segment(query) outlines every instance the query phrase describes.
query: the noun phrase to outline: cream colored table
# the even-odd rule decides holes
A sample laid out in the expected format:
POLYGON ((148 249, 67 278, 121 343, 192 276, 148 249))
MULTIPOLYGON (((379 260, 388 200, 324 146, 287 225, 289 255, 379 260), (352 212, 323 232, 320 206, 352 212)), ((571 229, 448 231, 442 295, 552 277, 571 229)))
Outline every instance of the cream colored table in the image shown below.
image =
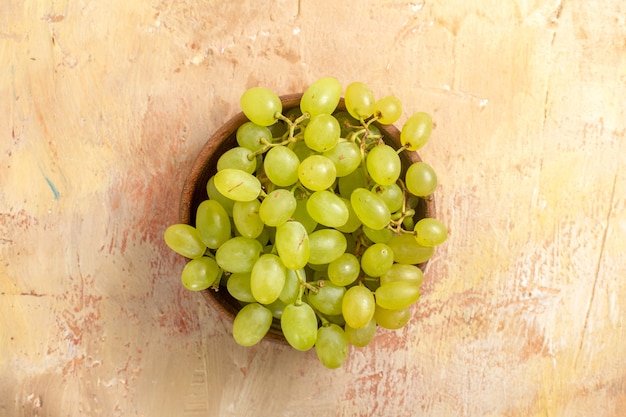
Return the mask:
POLYGON ((626 409, 626 169, 626 8, 622 1, 398 1, 272 0, 250 1, 133 1, 7 0, 0 15, 0 415, 5 416, 438 416, 536 416, 593 417, 623 416, 626 409), (378 95, 395 94, 405 103, 405 116, 419 110, 431 112, 438 127, 421 155, 439 171, 438 217, 450 226, 450 237, 428 267, 424 292, 408 327, 398 332, 381 331, 375 343, 364 349, 353 349, 345 366, 332 372, 320 366, 313 352, 302 353, 268 342, 247 350, 232 342, 229 321, 221 318, 195 294, 182 289, 177 277, 184 263, 161 242, 164 228, 177 219, 177 201, 191 162, 210 133, 238 110, 238 97, 248 86, 265 85, 281 94, 298 91, 325 74, 337 77, 344 85, 355 80, 366 82, 378 95))

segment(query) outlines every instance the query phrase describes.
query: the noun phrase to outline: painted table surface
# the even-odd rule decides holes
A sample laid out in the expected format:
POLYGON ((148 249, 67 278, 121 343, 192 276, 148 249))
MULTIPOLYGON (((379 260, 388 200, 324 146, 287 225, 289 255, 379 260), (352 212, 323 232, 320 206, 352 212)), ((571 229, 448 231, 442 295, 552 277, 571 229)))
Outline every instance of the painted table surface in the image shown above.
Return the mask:
POLYGON ((255 2, 7 0, 0 15, 0 164, 0 415, 5 416, 499 416, 623 416, 626 405, 626 169, 626 6, 619 0, 603 1, 330 1, 260 0, 255 2), (170 252, 161 239, 165 228, 177 220, 178 198, 191 163, 211 132, 238 111, 238 97, 247 87, 265 85, 280 94, 302 91, 310 82, 330 74, 345 84, 365 81, 377 95, 394 94, 404 102, 403 122, 412 111, 430 111, 437 125, 430 141, 419 154, 438 171, 437 216, 449 226, 450 236, 428 266, 422 299, 414 306, 409 326, 399 331, 381 331, 370 347, 352 350, 345 366, 333 372, 320 366, 313 351, 302 353, 271 342, 244 349, 232 341, 229 321, 204 304, 200 295, 182 289, 178 277, 185 261, 170 252))

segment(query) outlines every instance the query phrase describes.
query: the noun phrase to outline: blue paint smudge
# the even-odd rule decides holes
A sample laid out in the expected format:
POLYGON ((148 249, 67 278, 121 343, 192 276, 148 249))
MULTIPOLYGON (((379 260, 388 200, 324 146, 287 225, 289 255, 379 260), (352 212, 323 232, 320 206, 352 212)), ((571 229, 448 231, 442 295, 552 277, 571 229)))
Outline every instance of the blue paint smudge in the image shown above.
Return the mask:
POLYGON ((44 177, 53 194, 55 200, 58 200, 60 196, 60 194, 50 179, 46 177, 44 177))

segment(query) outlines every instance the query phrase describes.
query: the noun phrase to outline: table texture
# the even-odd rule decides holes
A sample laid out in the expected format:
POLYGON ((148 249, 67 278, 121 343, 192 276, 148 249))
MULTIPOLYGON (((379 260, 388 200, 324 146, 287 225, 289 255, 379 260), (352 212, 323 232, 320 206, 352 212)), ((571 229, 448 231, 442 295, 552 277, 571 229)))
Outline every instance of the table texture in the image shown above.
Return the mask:
POLYGON ((381 1, 291 0, 223 1, 160 0, 4 0, 0 10, 0 416, 252 416, 619 417, 626 413, 626 157, 626 4, 618 0, 447 0, 381 1), (320 365, 313 351, 303 353, 269 341, 247 349, 233 342, 230 322, 179 283, 184 260, 164 246, 163 231, 177 220, 179 196, 195 156, 215 129, 239 111, 239 97, 247 87, 265 86, 281 94, 299 92, 322 76, 334 76, 345 86, 354 80, 368 84, 377 96, 394 94, 405 104, 400 124, 415 111, 430 112, 437 126, 420 155, 438 171, 437 217, 449 226, 449 238, 427 266, 423 294, 406 329, 380 332, 370 347, 352 350, 343 368, 331 371, 320 365))

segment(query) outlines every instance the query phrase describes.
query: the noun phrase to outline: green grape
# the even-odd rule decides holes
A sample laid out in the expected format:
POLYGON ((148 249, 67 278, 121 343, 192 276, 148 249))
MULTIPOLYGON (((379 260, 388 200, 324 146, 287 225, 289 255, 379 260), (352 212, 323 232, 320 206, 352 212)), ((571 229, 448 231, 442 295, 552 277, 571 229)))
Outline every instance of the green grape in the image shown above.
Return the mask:
POLYGON ((307 233, 311 233, 317 228, 318 224, 309 214, 306 205, 307 207, 308 198, 303 199, 297 199, 297 204, 295 212, 293 214, 293 220, 300 222, 304 226, 307 233))
POLYGON ((413 235, 409 234, 399 234, 392 237, 387 244, 390 246, 394 254, 394 261, 398 263, 407 264, 413 264, 415 265, 423 263, 430 259, 434 252, 434 247, 425 247, 418 244, 413 235))
POLYGON ((301 162, 310 156, 319 154, 308 147, 304 141, 302 140, 289 144, 288 146, 296 155, 301 162))
POLYGON ((236 342, 242 346, 252 346, 258 343, 267 333, 271 327, 272 319, 272 312, 267 308, 257 303, 253 303, 245 306, 240 310, 235 317, 233 324, 233 336, 236 342))
POLYGON ((230 239, 217 249, 215 256, 218 265, 224 270, 233 273, 244 272, 248 272, 252 271, 253 266, 259 257, 263 247, 257 240, 241 236, 237 236, 230 239))
POLYGON ((282 112, 282 104, 279 97, 272 91, 264 87, 252 87, 244 92, 240 99, 240 107, 247 118, 254 123, 263 126, 268 126, 274 124, 276 120, 275 115, 282 112))
POLYGON ((341 138, 347 138, 349 134, 358 130, 362 129, 359 121, 353 117, 346 111, 341 110, 334 113, 334 117, 336 118, 340 125, 341 131, 341 138))
POLYGON ((375 320, 372 319, 364 326, 356 329, 351 327, 346 323, 344 327, 344 330, 349 343, 357 347, 364 347, 368 345, 373 339, 376 333, 377 327, 375 320))
POLYGON ((374 114, 378 115, 378 122, 382 124, 387 125, 392 124, 398 120, 402 114, 402 103, 397 97, 393 96, 387 96, 380 99, 374 103, 374 114))
POLYGON ((330 77, 326 77, 317 80, 308 87, 303 94, 300 103, 300 108, 303 113, 308 113, 313 117, 320 114, 331 114, 335 111, 340 99, 342 91, 342 87, 340 83, 336 78, 330 77))
POLYGON ((345 141, 347 142, 339 142, 331 149, 324 152, 323 155, 332 161, 335 166, 337 177, 342 177, 348 175, 358 168, 361 162, 361 152, 358 146, 353 142, 345 141))
POLYGON ((264 170, 269 180, 276 185, 283 187, 291 186, 298 181, 298 168, 300 161, 294 151, 285 146, 274 146, 266 153, 264 161, 264 170))
POLYGON ((251 275, 250 271, 243 273, 234 273, 229 276, 226 284, 227 290, 232 297, 242 302, 248 303, 257 302, 257 301, 252 294, 250 281, 251 275))
POLYGON ((429 114, 422 112, 418 112, 409 117, 402 127, 400 137, 401 144, 410 151, 416 151, 423 147, 430 137, 433 126, 432 118, 429 114))
POLYGON ((318 324, 316 315, 312 307, 305 303, 297 305, 295 304, 288 304, 284 309, 280 321, 282 331, 285 338, 290 345, 297 350, 302 351, 306 351, 310 349, 314 346, 317 339, 317 334, 318 324))
POLYGON ((438 220, 433 218, 423 218, 416 223, 414 229, 416 233, 415 239, 419 245, 429 247, 436 246, 444 243, 447 238, 447 230, 444 224, 438 220))
POLYGON ((321 229, 314 232, 309 235, 310 254, 309 259, 309 264, 326 264, 331 262, 336 259, 344 253, 347 247, 347 242, 345 236, 340 232, 334 229, 321 229))
POLYGON ((382 144, 384 145, 379 145, 370 150, 366 158, 366 166, 369 174, 373 181, 380 185, 387 185, 394 184, 400 176, 401 170, 401 161, 399 156, 391 146, 382 144))
POLYGON ((350 200, 353 208, 357 216, 365 226, 367 226, 373 229, 381 229, 387 226, 391 219, 391 214, 387 206, 382 198, 368 190, 363 188, 357 188, 352 193, 350 200))
POLYGON ((236 140, 238 145, 249 149, 253 152, 259 151, 265 147, 267 143, 271 143, 273 138, 272 133, 268 127, 258 125, 252 122, 245 122, 236 130, 236 140))
POLYGON ((370 289, 362 285, 356 285, 348 289, 344 295, 342 303, 342 312, 347 325, 355 329, 357 329, 367 325, 373 317, 376 303, 374 296, 370 289))
POLYGON ((351 116, 358 120, 364 119, 372 115, 374 111, 375 98, 373 93, 369 87, 361 82, 353 82, 346 87, 345 96, 345 104, 347 110, 351 116))
POLYGON ((349 218, 349 211, 343 200, 338 196, 332 192, 325 190, 320 191, 316 191, 310 195, 306 204, 306 207, 310 217, 320 224, 330 227, 339 227, 345 225, 349 218))
POLYGON ((404 197, 403 192, 400 186, 395 183, 394 184, 384 185, 376 185, 372 191, 377 195, 382 198, 385 203, 389 209, 392 214, 401 210, 404 201, 404 197))
POLYGON ((327 272, 328 278, 333 284, 340 286, 347 286, 353 283, 358 278, 360 271, 360 263, 357 257, 350 253, 343 253, 340 257, 329 263, 327 272))
POLYGON ((168 226, 164 233, 164 240, 168 247, 178 254, 191 259, 199 258, 203 256, 207 249, 206 245, 203 243, 196 229, 192 226, 185 224, 175 224, 168 226))
POLYGON ((424 278, 422 270, 418 267, 414 265, 406 264, 395 263, 387 272, 380 276, 380 284, 383 285, 390 282, 399 281, 408 281, 420 286, 422 285, 424 278))
POLYGON ((296 270, 303 268, 309 262, 310 256, 310 238, 306 230, 302 224, 296 221, 287 221, 276 228, 275 241, 275 248, 284 265, 289 269, 296 270))
POLYGON ((300 286, 300 278, 298 277, 298 273, 302 279, 306 281, 306 273, 303 267, 296 271, 289 269, 286 270, 285 283, 281 292, 278 298, 282 301, 287 304, 291 304, 295 302, 297 298, 299 292, 300 286))
POLYGON ((216 188, 222 195, 235 201, 250 201, 255 199, 259 196, 261 189, 261 182, 253 175, 241 170, 227 168, 217 172, 214 176, 214 183, 216 188))
POLYGON ((364 170, 359 168, 347 175, 342 177, 339 177, 338 182, 339 194, 344 198, 350 199, 353 191, 358 188, 368 188, 368 182, 365 176, 364 170))
POLYGON ((296 209, 297 202, 293 194, 289 190, 283 189, 276 189, 266 196, 260 206, 259 212, 259 216, 267 226, 275 227, 281 225, 291 218, 296 209))
POLYGON ((368 239, 375 243, 388 243, 394 235, 394 234, 391 230, 387 228, 379 229, 373 229, 363 225, 362 230, 368 239))
POLYGON ((383 243, 376 243, 365 250, 361 258, 361 267, 366 274, 372 277, 378 277, 386 273, 390 269, 393 264, 394 258, 393 252, 389 246, 383 243))
POLYGON ((330 325, 319 327, 317 334, 317 340, 315 346, 316 353, 319 360, 326 368, 333 369, 339 368, 346 360, 348 353, 348 339, 343 329, 336 324, 328 324, 330 325))
POLYGON ((286 276, 286 269, 279 257, 273 254, 268 253, 260 256, 252 268, 250 281, 252 294, 256 300, 263 304, 269 304, 277 300, 285 284, 286 276))
POLYGON ((307 188, 313 191, 319 191, 330 188, 333 184, 336 178, 336 169, 331 160, 321 155, 311 155, 301 162, 298 168, 298 176, 301 183, 307 188))
POLYGON ((407 170, 405 177, 405 184, 410 193, 419 197, 425 197, 433 194, 437 186, 437 178, 436 173, 431 166, 424 162, 416 162, 411 164, 407 170))
POLYGON ((253 238, 258 238, 264 230, 264 224, 259 215, 259 211, 261 204, 258 200, 254 200, 247 202, 235 202, 233 208, 233 221, 237 231, 244 237, 253 238))
POLYGON ((328 280, 323 280, 318 282, 319 287, 317 292, 309 291, 307 300, 311 306, 322 314, 334 316, 342 314, 342 303, 343 297, 346 291, 345 287, 336 285, 328 280))
POLYGON ((231 237, 231 222, 226 210, 222 207, 220 203, 214 200, 205 200, 197 207, 196 222, 196 229, 199 237, 206 246, 211 249, 216 249, 231 237))
POLYGON ((266 307, 272 312, 272 316, 277 319, 280 320, 280 319, 285 308, 288 304, 279 299, 278 299, 273 302, 265 306, 266 307))
POLYGON ((249 173, 250 174, 254 174, 256 170, 256 158, 250 149, 238 146, 230 149, 221 155, 217 162, 217 170, 220 171, 227 168, 234 169, 238 169, 249 173))
POLYGON ((336 229, 346 234, 350 234, 354 232, 359 229, 362 225, 362 223, 354 211, 351 203, 348 199, 341 197, 341 199, 346 206, 348 210, 348 219, 345 224, 341 226, 337 226, 336 229))
POLYGON ((411 317, 411 312, 409 307, 393 310, 383 308, 378 305, 376 305, 374 316, 374 319, 379 326, 391 330, 395 330, 399 329, 403 327, 407 324, 411 317))
POLYGON ((309 148, 318 152, 325 152, 335 147, 339 141, 341 129, 338 122, 331 114, 320 114, 311 118, 304 132, 304 141, 309 148))
POLYGON ((225 196, 219 192, 215 186, 214 179, 216 178, 213 176, 208 180, 206 190, 207 188, 207 194, 210 200, 214 200, 219 202, 221 206, 225 209, 229 216, 232 218, 233 208, 235 201, 225 196))
POLYGON ((273 237, 275 232, 275 228, 268 227, 264 227, 260 235, 255 238, 262 246, 265 246, 269 244, 271 238, 273 241, 273 237))
POLYGON ((184 287, 193 291, 200 291, 208 288, 221 278, 222 272, 214 259, 210 257, 203 256, 199 258, 193 259, 188 262, 183 269, 181 276, 181 280, 184 287))
POLYGON ((405 308, 416 302, 419 298, 421 293, 419 285, 409 281, 394 281, 380 286, 375 292, 376 304, 386 309, 393 310, 397 310, 405 308))

